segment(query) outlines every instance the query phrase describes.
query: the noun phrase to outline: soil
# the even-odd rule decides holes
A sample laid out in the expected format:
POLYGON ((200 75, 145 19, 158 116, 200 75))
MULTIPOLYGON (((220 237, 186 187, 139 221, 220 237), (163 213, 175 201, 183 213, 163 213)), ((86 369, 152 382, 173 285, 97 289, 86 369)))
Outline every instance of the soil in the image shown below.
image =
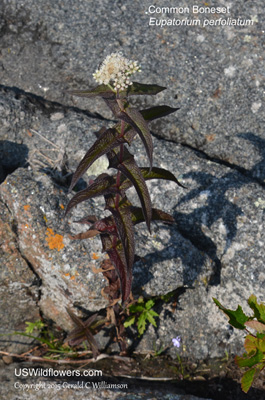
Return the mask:
POLYGON ((215 400, 265 400, 265 370, 263 370, 254 382, 247 395, 241 389, 240 382, 243 372, 238 368, 233 359, 211 360, 195 364, 195 363, 175 361, 168 357, 154 357, 150 356, 136 355, 131 361, 123 364, 119 361, 115 368, 111 362, 111 370, 107 364, 110 361, 104 360, 100 361, 93 366, 96 368, 101 368, 106 375, 119 377, 128 382, 129 378, 132 385, 150 387, 159 389, 169 393, 179 393, 179 389, 183 389, 185 393, 203 398, 215 400))
POLYGON ((63 368, 72 369, 87 369, 88 367, 102 371, 104 378, 112 383, 126 383, 132 388, 157 390, 165 394, 188 394, 207 399, 216 400, 265 400, 265 368, 256 378, 247 394, 242 391, 240 381, 244 372, 236 365, 233 357, 226 357, 222 359, 212 359, 201 361, 192 361, 179 358, 173 360, 166 352, 166 348, 159 353, 153 352, 124 354, 109 354, 103 353, 98 356, 98 360, 94 360, 91 350, 84 349, 83 345, 73 351, 68 346, 64 347, 63 334, 60 330, 57 340, 53 335, 53 345, 58 347, 59 353, 50 350, 46 343, 38 343, 37 346, 22 355, 1 352, 3 365, 7 366, 14 363, 29 364, 33 367, 43 367, 49 365, 57 369, 63 368))

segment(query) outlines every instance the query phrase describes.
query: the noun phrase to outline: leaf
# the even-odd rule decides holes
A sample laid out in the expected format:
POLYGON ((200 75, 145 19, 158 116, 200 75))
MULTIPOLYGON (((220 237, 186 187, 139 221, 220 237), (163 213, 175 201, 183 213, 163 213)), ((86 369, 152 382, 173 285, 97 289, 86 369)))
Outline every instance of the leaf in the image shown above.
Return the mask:
POLYGON ((92 98, 100 96, 100 97, 107 98, 114 98, 116 97, 116 93, 111 90, 109 86, 103 84, 97 86, 92 89, 84 90, 74 90, 66 91, 68 94, 80 97, 92 98))
POLYGON ((69 190, 70 192, 77 182, 87 170, 97 159, 122 143, 125 143, 125 139, 121 138, 116 130, 112 128, 110 129, 104 129, 96 141, 88 151, 83 158, 79 164, 72 178, 69 190))
POLYGON ((85 224, 92 224, 96 222, 97 220, 96 216, 94 215, 89 215, 87 216, 86 216, 77 221, 73 221, 76 223, 85 224))
POLYGON ((255 337, 251 335, 247 335, 245 339, 244 346, 244 347, 248 354, 249 353, 252 351, 256 351, 257 347, 257 345, 258 339, 255 337))
POLYGON ((145 180, 157 179, 168 180, 175 182, 175 183, 184 188, 185 188, 177 179, 174 175, 174 174, 167 170, 162 168, 154 167, 153 167, 151 171, 147 168, 144 167, 140 168, 145 180))
POLYGON ((244 373, 242 378, 241 381, 241 387, 243 392, 247 393, 251 386, 253 382, 256 370, 254 369, 256 368, 251 368, 253 369, 250 369, 244 373))
POLYGON ((150 165, 150 170, 152 169, 153 151, 153 146, 152 137, 149 130, 147 123, 144 119, 143 117, 137 109, 129 107, 125 110, 127 111, 122 111, 118 116, 119 118, 127 123, 132 126, 134 130, 138 133, 145 147, 147 155, 149 159, 150 165))
POLYGON ((155 95, 166 89, 166 87, 158 86, 160 85, 144 84, 136 82, 132 82, 134 83, 128 87, 127 91, 127 95, 155 95))
POLYGON ((242 357, 236 356, 235 359, 236 364, 240 367, 251 367, 257 364, 261 361, 262 361, 264 355, 262 354, 264 353, 259 350, 257 350, 255 354, 253 356, 249 357, 242 357))
POLYGON ((81 343, 86 339, 90 345, 92 350, 93 356, 96 359, 99 352, 98 348, 97 343, 93 336, 95 327, 96 328, 105 323, 105 320, 96 321, 98 318, 98 314, 95 314, 90 317, 84 322, 78 317, 67 307, 67 311, 72 320, 76 324, 76 328, 71 331, 68 336, 67 339, 70 345, 75 346, 81 343), (93 323, 95 323, 94 325, 93 327, 93 323))
POLYGON ((229 317, 229 323, 234 327, 238 329, 244 330, 245 328, 245 322, 249 320, 250 318, 244 314, 244 313, 241 306, 239 304, 236 311, 230 310, 223 307, 217 299, 213 298, 213 300, 218 307, 229 317))
POLYGON ((88 231, 82 232, 73 236, 69 235, 70 239, 75 240, 81 240, 94 237, 100 233, 100 231, 93 229, 90 228, 88 231))
POLYGON ((150 197, 148 189, 143 176, 133 157, 125 147, 124 150, 124 155, 122 163, 119 161, 120 157, 119 154, 113 156, 109 156, 110 167, 115 168, 122 172, 133 184, 139 197, 142 207, 144 217, 149 231, 150 233, 150 225, 152 213, 152 206, 150 197))
MULTIPOLYGON (((116 98, 116 93, 110 89, 107 85, 102 84, 91 89, 85 90, 74 90, 66 91, 68 94, 76 96, 81 97, 91 98, 99 96, 105 99, 112 98, 116 98)), ((129 88, 125 91, 120 92, 120 97, 124 97, 127 95, 155 95, 167 88, 158 85, 140 84, 142 83, 133 82, 133 84, 129 86, 129 88)))
POLYGON ((113 235, 117 237, 117 230, 114 219, 111 215, 100 220, 97 220, 90 229, 96 229, 100 231, 100 233, 107 233, 113 235))
POLYGON ((135 322, 135 316, 130 316, 124 323, 124 327, 126 328, 134 324, 135 322))
POLYGON ((148 311, 149 310, 155 305, 155 301, 151 299, 147 301, 145 305, 145 307, 148 311))
MULTIPOLYGON (((160 221, 170 223, 174 223, 175 221, 173 217, 167 213, 162 211, 158 209, 152 208, 152 215, 151 220, 154 221, 160 221)), ((145 221, 142 208, 131 206, 130 209, 132 217, 133 224, 135 225, 145 221)))
POLYGON ((129 207, 119 208, 118 209, 111 207, 106 206, 112 214, 114 218, 119 236, 123 247, 126 260, 127 267, 127 271, 132 271, 134 260, 135 252, 134 231, 133 224, 131 218, 129 207))
POLYGON ((264 355, 264 359, 263 361, 265 365, 265 335, 261 338, 258 337, 257 342, 257 347, 264 355))
POLYGON ((257 318, 258 321, 265 323, 265 304, 263 303, 258 304, 256 296, 252 294, 249 298, 248 301, 249 306, 251 307, 254 312, 254 317, 257 318))
POLYGON ((246 321, 245 324, 246 326, 254 329, 258 332, 261 333, 265 333, 265 324, 262 323, 258 321, 253 320, 251 321, 246 321))
POLYGON ((151 107, 150 109, 140 110, 140 112, 145 120, 147 121, 151 121, 159 118, 164 117, 179 110, 179 108, 174 108, 164 105, 160 106, 151 107))
MULTIPOLYGON (((146 181, 154 179, 170 180, 176 183, 180 186, 184 188, 187 188, 179 182, 175 176, 171 172, 161 168, 156 167, 152 167, 152 169, 150 172, 149 168, 141 167, 140 166, 140 170, 143 176, 146 181)), ((120 188, 124 191, 131 187, 131 182, 126 179, 123 179, 120 188)))
MULTIPOLYGON (((65 214, 66 215, 68 214, 71 209, 80 203, 89 199, 93 198, 109 193, 111 189, 111 187, 114 192, 115 190, 115 179, 107 174, 102 174, 97 178, 96 178, 94 182, 87 187, 87 188, 83 190, 78 192, 69 202, 66 209, 65 214)), ((117 188, 116 191, 117 193, 117 188)))
POLYGON ((123 247, 120 245, 114 244, 109 234, 101 234, 100 236, 101 238, 103 249, 108 254, 110 259, 114 266, 120 280, 121 285, 122 299, 123 304, 127 300, 129 296, 131 291, 132 277, 132 270, 128 268, 124 251, 123 247))
POLYGON ((104 98, 104 100, 107 105, 111 110, 116 118, 120 112, 125 109, 128 103, 127 104, 126 100, 120 99, 117 101, 117 99, 110 99, 104 98))
POLYGON ((146 316, 148 321, 155 327, 157 327, 156 322, 154 318, 155 315, 155 317, 159 317, 159 316, 155 311, 151 310, 149 311, 147 311, 146 316))
POLYGON ((134 304, 130 306, 130 312, 135 313, 139 312, 140 313, 144 311, 145 309, 145 307, 143 305, 139 304, 134 304))
POLYGON ((144 332, 146 328, 146 312, 141 313, 138 319, 137 325, 138 327, 138 331, 141 336, 144 332))

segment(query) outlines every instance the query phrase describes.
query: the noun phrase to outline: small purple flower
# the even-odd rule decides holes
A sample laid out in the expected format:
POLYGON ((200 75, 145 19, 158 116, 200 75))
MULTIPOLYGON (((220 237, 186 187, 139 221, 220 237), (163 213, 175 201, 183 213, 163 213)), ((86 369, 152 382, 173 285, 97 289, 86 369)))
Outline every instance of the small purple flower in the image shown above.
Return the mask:
POLYGON ((178 336, 177 337, 172 339, 172 342, 174 346, 179 348, 181 344, 181 338, 182 337, 178 336))

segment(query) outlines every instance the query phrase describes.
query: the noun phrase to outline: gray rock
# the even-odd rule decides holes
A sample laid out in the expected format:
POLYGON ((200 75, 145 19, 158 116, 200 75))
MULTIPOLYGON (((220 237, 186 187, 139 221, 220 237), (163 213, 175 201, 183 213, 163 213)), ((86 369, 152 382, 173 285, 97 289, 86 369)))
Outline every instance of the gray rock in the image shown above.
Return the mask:
POLYGON ((37 305, 38 297, 38 283, 36 277, 26 261, 18 250, 17 237, 13 230, 12 217, 7 207, 0 201, 0 212, 1 216, 0 225, 0 283, 0 318, 1 322, 0 335, 0 350, 13 353, 21 353, 27 350, 33 343, 33 339, 17 335, 12 335, 13 332, 24 332, 26 325, 25 321, 32 322, 40 319, 39 310, 37 305))
MULTIPOLYGON (((8 176, 1 188, 1 196, 4 203, 11 211, 18 235, 19 249, 24 259, 26 259, 42 282, 39 304, 45 316, 55 321, 61 328, 68 329, 72 326, 70 318, 66 311, 66 307, 70 307, 74 304, 95 311, 105 306, 106 302, 101 295, 104 278, 99 274, 94 276, 92 269, 96 264, 92 257, 100 251, 99 240, 83 242, 71 241, 68 236, 70 232, 68 224, 64 218, 64 210, 67 200, 67 193, 54 185, 48 176, 40 173, 35 175, 26 169, 18 169, 13 174, 8 176)), ((97 258, 103 259, 103 255, 97 258)))
MULTIPOLYGON (((15 2, 4 2, 0 10, 1 40, 0 79, 3 85, 16 87, 65 104, 73 104, 107 116, 111 115, 102 110, 100 101, 88 102, 82 99, 73 99, 63 93, 65 89, 87 88, 94 85, 92 74, 106 55, 116 51, 122 51, 129 57, 140 60, 143 73, 137 76, 138 81, 161 84, 171 89, 162 93, 155 99, 147 99, 146 104, 164 102, 173 106, 179 106, 178 118, 172 116, 167 121, 157 123, 156 133, 167 138, 193 147, 225 163, 236 165, 264 183, 265 171, 262 150, 264 146, 264 107, 263 103, 264 81, 263 55, 264 42, 263 26, 264 22, 263 1, 250 2, 232 1, 229 12, 217 15, 193 12, 194 1, 186 0, 181 7, 189 7, 189 12, 184 14, 152 13, 150 1, 133 2, 126 0, 114 3, 101 0, 87 4, 75 0, 70 3, 65 0, 55 4, 53 0, 27 1, 20 0, 15 2), (149 26, 150 18, 161 20, 177 19, 179 26, 149 26), (181 24, 181 20, 200 21, 190 25, 181 24), (239 19, 244 26, 231 24, 231 20, 239 19)), ((152 1, 157 8, 167 6, 158 1, 152 1)))
MULTIPOLYGON (((154 165, 170 169, 188 189, 184 189, 170 182, 156 181, 148 182, 154 206, 174 215, 177 224, 170 227, 153 224, 151 237, 143 224, 137 230, 137 252, 142 258, 134 267, 133 292, 135 296, 159 296, 176 289, 179 302, 175 312, 170 304, 160 304, 160 317, 157 331, 151 326, 137 345, 139 350, 153 350, 154 343, 171 346, 171 355, 177 355, 170 340, 179 334, 182 338, 181 356, 198 358, 222 356, 226 349, 234 353, 242 347, 242 335, 230 329, 226 319, 213 303, 212 297, 216 297, 228 307, 235 308, 239 302, 245 308, 247 299, 251 293, 256 294, 260 301, 264 301, 261 290, 264 284, 263 264, 264 260, 264 190, 262 185, 234 168, 220 165, 183 146, 154 138, 154 165)), ((84 230, 75 221, 87 214, 94 213, 100 217, 105 204, 101 198, 80 204, 72 213, 68 219, 64 219, 64 210, 71 195, 67 194, 68 174, 76 168, 77 164, 95 139, 93 131, 109 121, 101 121, 80 111, 65 107, 20 93, 18 100, 14 91, 5 89, 1 95, 3 130, 3 138, 13 143, 11 147, 23 143, 28 153, 27 168, 20 168, 7 177, 0 187, 1 200, 10 211, 9 224, 16 227, 18 251, 29 264, 42 282, 39 304, 43 314, 68 331, 72 326, 66 311, 66 306, 83 308, 92 313, 107 306, 107 302, 100 294, 106 283, 101 274, 94 274, 92 270, 99 267, 105 256, 101 252, 101 244, 97 238, 81 241, 71 241, 68 236, 84 230), (18 118, 18 124, 12 123, 18 118)), ((132 151, 140 165, 147 165, 146 155, 139 139, 133 145, 132 151)), ((134 203, 139 200, 131 189, 128 195, 134 203)), ((25 148, 17 146, 16 150, 25 155, 25 148)), ((253 160, 253 168, 261 162, 253 160)), ((90 180, 87 173, 84 180, 90 180)))

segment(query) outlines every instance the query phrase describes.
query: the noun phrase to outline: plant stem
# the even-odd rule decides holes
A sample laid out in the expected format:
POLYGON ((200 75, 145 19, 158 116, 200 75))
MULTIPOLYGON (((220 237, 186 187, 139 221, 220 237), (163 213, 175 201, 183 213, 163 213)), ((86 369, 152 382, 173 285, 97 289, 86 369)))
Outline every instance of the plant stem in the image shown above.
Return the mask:
MULTIPOLYGON (((123 162, 124 150, 124 146, 123 142, 120 146, 119 158, 119 162, 121 163, 123 162)), ((119 189, 120 185, 121 172, 119 171, 118 170, 116 181, 116 186, 117 190, 119 189)), ((118 209, 119 205, 120 196, 118 192, 116 195, 115 202, 115 208, 118 209)), ((125 122, 123 121, 121 121, 121 138, 124 134, 125 122)))

